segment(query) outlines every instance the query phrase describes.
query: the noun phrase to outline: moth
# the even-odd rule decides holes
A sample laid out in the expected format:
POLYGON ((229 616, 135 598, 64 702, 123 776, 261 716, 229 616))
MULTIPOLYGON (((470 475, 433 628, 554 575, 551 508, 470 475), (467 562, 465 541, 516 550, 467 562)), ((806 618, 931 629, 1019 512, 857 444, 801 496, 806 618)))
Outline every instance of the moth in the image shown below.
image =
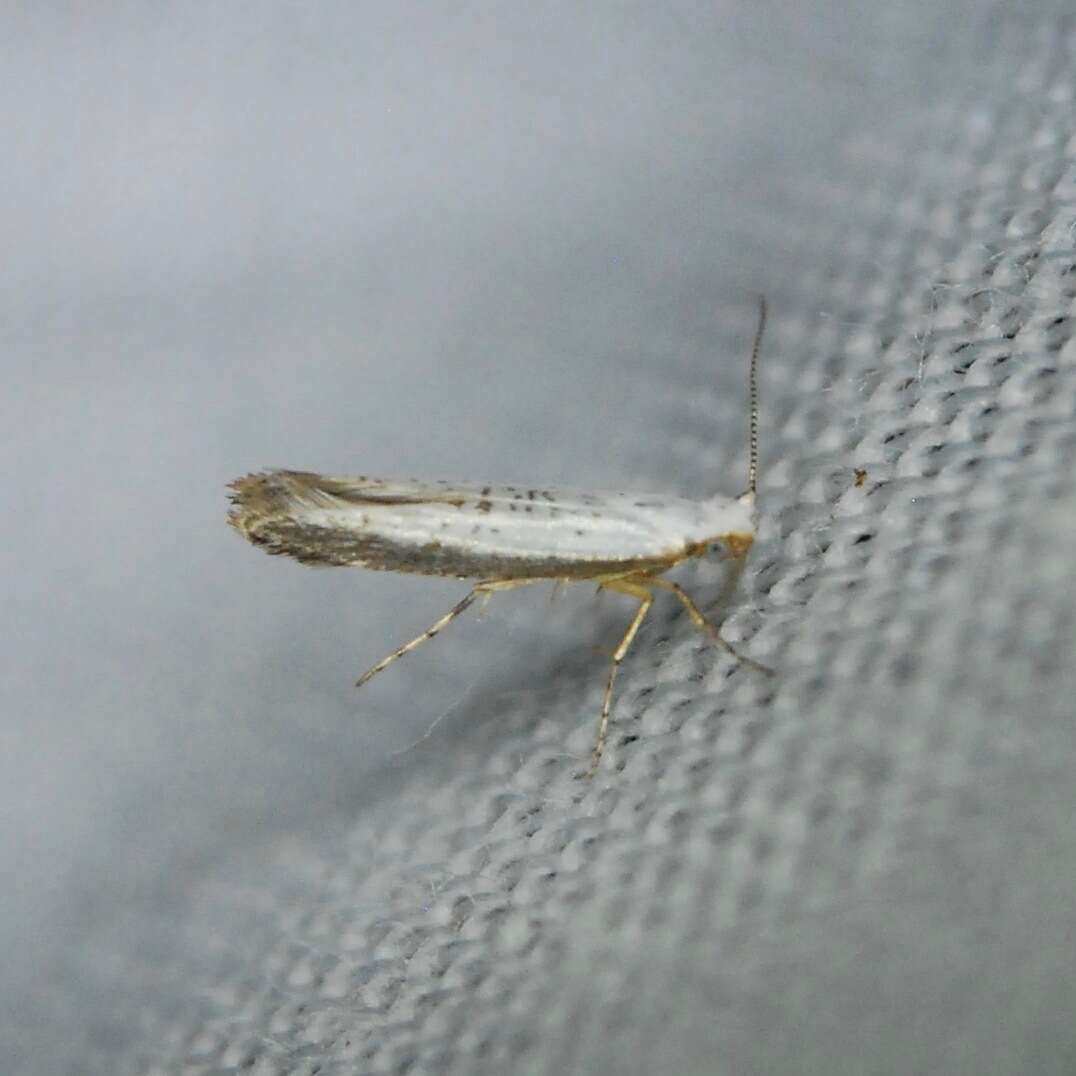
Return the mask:
POLYGON ((474 580, 469 593, 429 628, 382 659, 358 679, 357 687, 437 634, 481 597, 535 583, 588 583, 632 598, 639 604, 611 659, 588 775, 597 770, 606 742, 616 675, 659 590, 670 591, 681 602, 694 624, 737 660, 765 673, 772 670, 737 653, 679 584, 664 577, 669 570, 694 557, 726 562, 728 594, 738 581, 756 534, 759 403, 757 367, 768 309, 762 299, 749 367, 750 430, 747 492, 735 497, 717 495, 701 499, 646 494, 581 492, 546 487, 327 476, 302 471, 273 470, 241 477, 230 484, 230 526, 269 554, 289 556, 307 565, 354 567, 474 580))

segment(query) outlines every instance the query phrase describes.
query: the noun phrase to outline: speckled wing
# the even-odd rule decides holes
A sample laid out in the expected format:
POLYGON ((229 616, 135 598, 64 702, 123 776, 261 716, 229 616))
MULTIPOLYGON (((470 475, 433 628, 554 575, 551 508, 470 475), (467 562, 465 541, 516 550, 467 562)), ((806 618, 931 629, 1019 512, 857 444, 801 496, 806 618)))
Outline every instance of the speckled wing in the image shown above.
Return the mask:
POLYGON ((356 566, 374 569, 479 579, 584 578, 626 571, 661 571, 700 551, 699 544, 728 535, 738 536, 744 550, 753 535, 753 508, 739 500, 720 497, 705 501, 643 495, 588 493, 533 487, 327 476, 284 470, 246 476, 230 485, 233 508, 228 522, 247 538, 270 553, 287 555, 307 564, 356 566))

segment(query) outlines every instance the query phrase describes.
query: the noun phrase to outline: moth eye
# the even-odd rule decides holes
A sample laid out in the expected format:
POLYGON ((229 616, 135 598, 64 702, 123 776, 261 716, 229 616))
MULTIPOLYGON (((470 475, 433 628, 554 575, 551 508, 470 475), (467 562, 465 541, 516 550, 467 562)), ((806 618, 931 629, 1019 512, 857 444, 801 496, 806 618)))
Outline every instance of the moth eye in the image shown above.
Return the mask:
POLYGON ((707 551, 710 556, 719 557, 724 557, 727 553, 726 545, 719 540, 712 540, 708 545, 707 551))

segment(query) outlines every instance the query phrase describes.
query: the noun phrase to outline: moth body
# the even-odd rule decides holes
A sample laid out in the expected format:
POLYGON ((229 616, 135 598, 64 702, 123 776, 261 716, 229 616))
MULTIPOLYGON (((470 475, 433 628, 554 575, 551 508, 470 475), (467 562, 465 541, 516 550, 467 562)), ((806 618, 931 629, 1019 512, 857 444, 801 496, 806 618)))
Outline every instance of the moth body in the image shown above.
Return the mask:
POLYGON ((690 558, 707 557, 729 562, 731 585, 737 580, 754 539, 758 443, 757 361, 767 313, 762 301, 749 370, 751 409, 748 490, 739 497, 715 496, 701 500, 648 494, 590 493, 531 487, 326 476, 303 471, 275 470, 240 477, 230 485, 232 508, 227 521, 242 535, 265 551, 317 566, 346 566, 476 580, 468 594, 427 630, 377 663, 358 680, 360 684, 437 634, 482 595, 544 581, 586 581, 633 598, 639 605, 612 658, 589 774, 595 771, 605 746, 615 675, 653 602, 655 589, 673 592, 696 625, 739 661, 765 672, 771 671, 736 652, 678 584, 663 577, 668 570, 690 558))
POLYGON ((232 484, 233 510, 228 520, 241 534, 270 553, 290 556, 307 564, 345 566, 475 579, 587 579, 639 571, 662 572, 691 556, 741 557, 752 544, 755 526, 753 494, 697 500, 667 496, 574 492, 543 488, 332 477, 296 471, 275 471, 243 477, 232 484))

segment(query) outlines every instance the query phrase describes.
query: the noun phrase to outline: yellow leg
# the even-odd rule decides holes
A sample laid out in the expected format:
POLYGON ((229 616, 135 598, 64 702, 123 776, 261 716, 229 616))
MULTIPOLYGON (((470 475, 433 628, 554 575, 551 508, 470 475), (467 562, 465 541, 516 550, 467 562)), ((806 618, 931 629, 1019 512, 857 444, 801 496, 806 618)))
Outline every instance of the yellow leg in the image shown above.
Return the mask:
POLYGON ((710 622, 701 612, 690 597, 679 584, 660 577, 647 577, 646 583, 672 592, 677 596, 696 625, 737 660, 758 671, 772 675, 775 670, 740 654, 721 636, 719 628, 710 622))
POLYGON ((434 637, 446 626, 465 611, 481 595, 486 599, 495 591, 510 589, 539 581, 530 579, 520 580, 496 580, 477 583, 467 595, 448 612, 423 633, 395 650, 372 667, 357 680, 356 686, 360 687, 393 662, 434 637))
POLYGON ((603 752, 607 736, 613 687, 620 664, 625 656, 654 600, 654 596, 645 586, 626 580, 616 580, 602 584, 602 588, 626 594, 636 598, 640 604, 636 613, 613 656, 609 675, 604 696, 598 732, 590 766, 586 773, 587 777, 592 776, 596 770, 603 752))

